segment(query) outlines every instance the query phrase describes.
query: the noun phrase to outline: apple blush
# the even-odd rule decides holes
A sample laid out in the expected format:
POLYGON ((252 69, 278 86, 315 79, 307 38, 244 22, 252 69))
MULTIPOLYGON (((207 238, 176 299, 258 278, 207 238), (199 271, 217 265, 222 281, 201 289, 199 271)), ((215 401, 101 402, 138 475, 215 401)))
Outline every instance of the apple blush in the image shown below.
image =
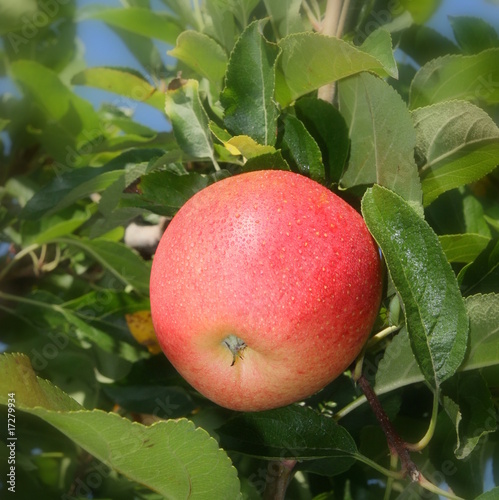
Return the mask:
POLYGON ((185 203, 172 220, 163 235, 154 257, 150 285, 152 319, 160 346, 171 363, 192 387, 217 404, 237 411, 258 411, 284 406, 311 396, 339 376, 357 357, 369 335, 378 312, 382 290, 382 265, 378 249, 359 213, 339 197, 323 186, 301 175, 289 172, 268 170, 240 174, 215 183, 197 193, 185 203))

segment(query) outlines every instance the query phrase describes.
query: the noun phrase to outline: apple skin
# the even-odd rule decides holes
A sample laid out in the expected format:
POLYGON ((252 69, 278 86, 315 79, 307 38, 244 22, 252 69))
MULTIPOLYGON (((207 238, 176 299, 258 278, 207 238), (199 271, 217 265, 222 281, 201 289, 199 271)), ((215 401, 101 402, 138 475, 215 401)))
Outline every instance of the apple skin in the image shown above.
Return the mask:
POLYGON ((288 405, 314 394, 342 373, 358 355, 371 331, 381 300, 383 270, 379 251, 361 216, 343 200, 318 183, 298 174, 282 171, 255 171, 234 176, 212 184, 189 199, 170 222, 159 244, 153 260, 150 285, 152 319, 160 346, 169 360, 186 381, 206 397, 221 406, 238 411, 259 411, 288 405), (235 355, 226 345, 227 338, 243 341, 246 347, 235 355))

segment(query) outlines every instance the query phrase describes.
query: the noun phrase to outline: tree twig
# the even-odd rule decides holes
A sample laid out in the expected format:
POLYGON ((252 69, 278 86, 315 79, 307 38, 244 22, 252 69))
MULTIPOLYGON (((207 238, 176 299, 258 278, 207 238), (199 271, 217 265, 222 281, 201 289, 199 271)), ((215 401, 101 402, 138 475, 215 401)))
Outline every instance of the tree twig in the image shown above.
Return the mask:
POLYGON ((384 410, 377 396, 365 376, 363 374, 358 377, 357 383, 363 392, 375 415, 386 437, 391 453, 397 455, 400 459, 403 471, 409 475, 412 481, 418 482, 421 474, 418 468, 411 458, 405 443, 394 428, 388 416, 384 410))
MULTIPOLYGON (((347 15, 349 8, 350 0, 328 0, 324 17, 321 33, 327 36, 333 36, 339 38, 342 36, 345 25, 347 15)), ((318 89, 318 97, 321 99, 332 103, 334 99, 336 85, 334 81, 328 84, 323 86, 318 89)), ((333 53, 330 57, 334 57, 333 53)))
POLYGON ((287 487, 294 473, 294 468, 297 462, 296 460, 288 459, 282 459, 269 462, 267 469, 266 485, 263 497, 263 500, 284 500, 287 487))

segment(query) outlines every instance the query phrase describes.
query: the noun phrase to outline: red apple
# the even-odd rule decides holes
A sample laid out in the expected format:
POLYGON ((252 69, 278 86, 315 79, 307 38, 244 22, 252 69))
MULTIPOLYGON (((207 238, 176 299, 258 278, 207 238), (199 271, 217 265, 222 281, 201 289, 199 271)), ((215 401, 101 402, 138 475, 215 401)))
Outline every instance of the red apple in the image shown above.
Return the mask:
POLYGON ((281 171, 257 171, 228 178, 211 185, 194 195, 179 211, 168 226, 154 256, 150 286, 152 319, 161 348, 178 372, 199 392, 221 406, 242 411, 257 411, 283 406, 312 395, 341 374, 358 355, 371 330, 379 308, 382 286, 382 269, 379 252, 361 216, 343 200, 321 185, 299 174, 281 171))

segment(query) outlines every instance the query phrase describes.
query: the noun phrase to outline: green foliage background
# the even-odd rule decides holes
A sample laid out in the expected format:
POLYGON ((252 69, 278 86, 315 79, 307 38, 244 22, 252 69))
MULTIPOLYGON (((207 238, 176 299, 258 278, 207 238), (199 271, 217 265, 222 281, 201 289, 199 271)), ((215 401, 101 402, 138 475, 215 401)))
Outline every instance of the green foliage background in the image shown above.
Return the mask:
MULTIPOLYGON (((360 209, 386 260, 388 283, 375 330, 364 354, 363 370, 404 441, 416 442, 426 434, 428 444, 412 457, 427 479, 447 491, 450 498, 499 498, 498 488, 484 493, 484 473, 492 467, 492 481, 499 485, 497 414, 499 402, 499 34, 486 20, 470 17, 450 18, 456 43, 424 25, 439 2, 383 1, 351 2, 342 39, 318 34, 326 1, 276 0, 162 0, 160 11, 145 1, 127 1, 121 9, 93 5, 78 9, 73 1, 0 0, 0 73, 15 82, 21 97, 3 95, 0 104, 0 242, 0 322, 3 353, 0 358, 1 439, 12 444, 8 417, 15 413, 16 494, 21 498, 155 499, 160 498, 261 498, 272 479, 272 464, 285 457, 299 460, 287 496, 298 499, 439 498, 404 477, 350 371, 303 404, 256 414, 234 414, 205 400, 184 382, 166 360, 132 336, 126 316, 149 309, 148 288, 152 248, 133 248, 124 236, 129 223, 161 228, 195 192, 225 177, 257 169, 290 169, 324 184, 360 209), (75 26, 88 18, 104 21, 116 32, 146 72, 121 67, 83 67, 75 26), (139 101, 166 113, 172 132, 158 132, 136 122, 127 109, 139 101), (97 110, 74 92, 77 85, 113 91, 120 99, 97 110), (153 40, 169 43, 174 66, 165 66, 153 40), (318 89, 335 81, 334 102, 317 99, 318 89)), ((10 450, 1 446, 0 491, 7 492, 10 450)))

